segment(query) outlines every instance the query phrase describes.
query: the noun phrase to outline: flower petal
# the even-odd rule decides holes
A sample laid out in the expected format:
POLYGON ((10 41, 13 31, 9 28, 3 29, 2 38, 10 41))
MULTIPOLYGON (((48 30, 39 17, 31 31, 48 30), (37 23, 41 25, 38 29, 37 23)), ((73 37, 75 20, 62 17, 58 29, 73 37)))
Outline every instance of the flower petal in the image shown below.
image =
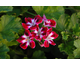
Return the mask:
POLYGON ((53 40, 49 40, 51 45, 55 45, 54 46, 56 45, 56 42, 55 44, 53 40))
POLYGON ((50 22, 50 27, 54 27, 55 29, 56 25, 56 22, 55 21, 51 19, 50 22))
POLYGON ((33 30, 33 32, 31 32, 31 36, 34 37, 36 36, 36 34, 33 30))
POLYGON ((45 40, 47 37, 45 34, 42 38, 45 40))
POLYGON ((48 28, 46 27, 41 27, 41 32, 47 32, 48 28))
POLYGON ((29 27, 24 23, 22 23, 22 25, 24 29, 28 29, 29 27))
POLYGON ((56 32, 52 31, 51 33, 52 33, 51 37, 54 39, 55 39, 59 36, 58 35, 56 32))
POLYGON ((47 35, 48 35, 52 32, 52 28, 49 28, 47 31, 47 35))
POLYGON ((44 14, 43 16, 43 20, 46 20, 46 16, 44 14))
POLYGON ((35 39, 41 41, 41 39, 39 35, 37 35, 36 34, 35 39))
POLYGON ((30 31, 29 30, 25 30, 25 33, 23 33, 27 36, 31 35, 30 34, 30 31))
POLYGON ((38 24, 42 23, 42 17, 39 15, 37 15, 33 18, 36 20, 36 24, 38 24))
POLYGON ((44 47, 49 47, 49 44, 47 40, 45 40, 44 43, 44 47))
POLYGON ((45 21, 44 19, 44 25, 50 27, 50 23, 51 23, 50 19, 46 19, 45 21))
POLYGON ((29 28, 32 30, 36 30, 38 27, 38 25, 36 25, 29 28))
POLYGON ((26 23, 30 22, 31 24, 32 20, 31 22, 32 18, 28 17, 27 19, 25 16, 25 21, 26 23))
POLYGON ((35 48, 35 42, 32 40, 31 40, 29 45, 32 49, 35 48))
POLYGON ((22 41, 26 39, 24 38, 22 36, 20 37, 15 41, 18 41, 20 43, 24 43, 22 41))
POLYGON ((27 43, 22 44, 21 42, 20 47, 25 50, 25 48, 26 50, 28 46, 27 43))

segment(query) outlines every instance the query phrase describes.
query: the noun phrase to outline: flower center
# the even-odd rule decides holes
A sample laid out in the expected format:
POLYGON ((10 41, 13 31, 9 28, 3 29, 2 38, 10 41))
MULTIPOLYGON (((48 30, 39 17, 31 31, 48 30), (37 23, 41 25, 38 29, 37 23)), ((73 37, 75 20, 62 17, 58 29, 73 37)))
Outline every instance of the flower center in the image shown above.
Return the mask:
POLYGON ((38 35, 41 35, 41 32, 39 28, 38 35))
POLYGON ((32 21, 32 26, 36 26, 34 25, 36 24, 34 18, 32 21))
POLYGON ((51 22, 47 20, 46 23, 50 23, 51 22))
POLYGON ((28 40, 27 38, 26 41, 28 40))

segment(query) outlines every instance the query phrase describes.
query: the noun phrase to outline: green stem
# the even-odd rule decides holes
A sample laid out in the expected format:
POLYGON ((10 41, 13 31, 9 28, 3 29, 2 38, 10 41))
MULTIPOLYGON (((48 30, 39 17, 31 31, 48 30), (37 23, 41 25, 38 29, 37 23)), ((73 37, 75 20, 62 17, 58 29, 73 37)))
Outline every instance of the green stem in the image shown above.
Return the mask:
POLYGON ((36 16, 36 15, 32 13, 27 11, 27 13, 32 14, 30 15, 36 16))

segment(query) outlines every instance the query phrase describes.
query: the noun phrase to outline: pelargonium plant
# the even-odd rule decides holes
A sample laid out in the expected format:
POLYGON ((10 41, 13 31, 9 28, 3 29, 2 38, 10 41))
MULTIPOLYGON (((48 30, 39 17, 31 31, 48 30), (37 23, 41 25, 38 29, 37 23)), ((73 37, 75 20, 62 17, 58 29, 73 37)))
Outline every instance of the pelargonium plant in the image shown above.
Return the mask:
POLYGON ((21 43, 20 46, 22 49, 27 49, 28 45, 29 46, 33 49, 34 49, 36 45, 35 46, 35 42, 34 39, 39 41, 40 44, 38 44, 42 47, 46 47, 45 48, 49 47, 49 43, 50 44, 54 46, 57 44, 52 40, 55 39, 59 36, 58 35, 55 31, 52 31, 52 27, 54 27, 55 29, 56 25, 56 21, 51 19, 47 19, 45 15, 44 14, 42 18, 40 15, 37 15, 33 18, 35 19, 28 17, 27 19, 25 16, 25 23, 22 23, 22 25, 25 30, 24 35, 23 34, 20 38, 19 36, 19 39, 16 40, 20 43, 21 43), (39 27, 39 23, 40 24, 43 23, 41 28, 39 27), (31 31, 31 32, 30 33, 30 31, 31 31), (43 41, 45 42, 42 42, 43 41))

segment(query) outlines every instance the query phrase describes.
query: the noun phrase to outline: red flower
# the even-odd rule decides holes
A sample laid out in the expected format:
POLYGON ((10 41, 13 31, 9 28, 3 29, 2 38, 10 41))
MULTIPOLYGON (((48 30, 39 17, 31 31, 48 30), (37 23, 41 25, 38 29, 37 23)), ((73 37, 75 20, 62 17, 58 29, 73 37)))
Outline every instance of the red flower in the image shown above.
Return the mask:
POLYGON ((21 43, 20 46, 22 49, 26 49, 29 45, 31 48, 35 48, 35 42, 34 42, 30 32, 29 30, 25 30, 24 36, 23 34, 19 39, 16 40, 20 43, 21 43))
POLYGON ((44 47, 49 47, 49 44, 54 45, 56 45, 56 43, 54 43, 53 39, 55 39, 59 36, 58 35, 56 32, 52 31, 52 28, 51 28, 47 30, 47 32, 46 36, 43 37, 44 41, 45 39, 44 43, 44 47))
POLYGON ((28 17, 27 19, 25 16, 25 22, 27 23, 22 23, 23 28, 25 29, 29 29, 30 27, 31 30, 35 30, 38 25, 38 24, 42 23, 42 19, 39 14, 38 16, 37 14, 37 17, 36 15, 34 19, 28 17))
POLYGON ((46 27, 42 27, 40 30, 39 27, 36 28, 38 29, 34 29, 36 30, 32 32, 33 35, 35 39, 41 41, 41 40, 46 34, 48 28, 46 27))
POLYGON ((43 47, 49 47, 49 44, 54 45, 56 45, 56 43, 54 43, 53 39, 55 39, 59 36, 58 35, 56 32, 52 31, 52 28, 48 29, 48 27, 55 27, 56 27, 56 22, 55 21, 51 19, 47 19, 45 15, 44 14, 42 18, 40 15, 37 15, 33 18, 35 19, 33 19, 29 17, 27 19, 25 16, 25 22, 27 23, 22 23, 22 25, 25 30, 24 35, 23 35, 18 39, 17 40, 20 44, 21 42, 20 46, 22 49, 26 49, 29 45, 32 49, 35 48, 35 42, 33 40, 34 38, 39 41, 40 46, 43 47), (47 27, 43 27, 39 28, 38 24, 39 26, 40 22, 41 24, 43 20, 44 21, 43 25, 46 26, 47 26, 47 27), (45 43, 41 42, 43 38, 44 42, 45 43), (28 29, 32 30, 30 34, 30 31, 28 29))
POLYGON ((51 19, 47 19, 45 15, 43 15, 43 17, 44 25, 50 27, 54 27, 55 29, 56 25, 56 22, 55 21, 51 19))

